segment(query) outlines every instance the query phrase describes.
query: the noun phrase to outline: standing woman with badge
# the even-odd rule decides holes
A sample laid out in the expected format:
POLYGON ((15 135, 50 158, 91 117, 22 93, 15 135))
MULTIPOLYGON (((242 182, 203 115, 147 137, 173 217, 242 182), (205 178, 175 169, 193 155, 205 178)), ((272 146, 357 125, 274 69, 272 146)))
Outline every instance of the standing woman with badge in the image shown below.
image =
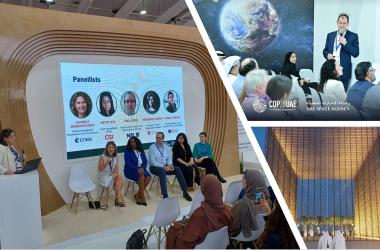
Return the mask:
POLYGON ((21 170, 23 166, 23 163, 26 158, 24 152, 21 156, 15 148, 16 136, 14 131, 9 128, 5 128, 7 129, 2 130, 0 134, 0 175, 11 175, 17 170, 21 170))
POLYGON ((125 204, 122 198, 121 193, 123 182, 121 177, 119 174, 119 161, 117 155, 117 149, 116 145, 113 141, 109 141, 106 145, 104 152, 100 157, 98 163, 99 178, 99 182, 106 187, 115 188, 115 205, 119 207, 125 207, 125 204))

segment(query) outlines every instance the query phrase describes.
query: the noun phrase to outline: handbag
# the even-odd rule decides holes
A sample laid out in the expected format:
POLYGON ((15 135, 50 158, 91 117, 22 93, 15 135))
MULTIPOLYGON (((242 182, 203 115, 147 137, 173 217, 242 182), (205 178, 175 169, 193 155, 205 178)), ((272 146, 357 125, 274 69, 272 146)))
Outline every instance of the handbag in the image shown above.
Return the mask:
POLYGON ((146 229, 141 230, 140 228, 133 233, 127 241, 126 244, 126 249, 140 249, 147 248, 147 243, 145 237, 146 229))
POLYGON ((88 204, 90 209, 101 209, 105 210, 106 209, 104 204, 101 204, 100 201, 92 201, 94 202, 89 201, 88 204), (95 204, 95 208, 94 206, 95 204))

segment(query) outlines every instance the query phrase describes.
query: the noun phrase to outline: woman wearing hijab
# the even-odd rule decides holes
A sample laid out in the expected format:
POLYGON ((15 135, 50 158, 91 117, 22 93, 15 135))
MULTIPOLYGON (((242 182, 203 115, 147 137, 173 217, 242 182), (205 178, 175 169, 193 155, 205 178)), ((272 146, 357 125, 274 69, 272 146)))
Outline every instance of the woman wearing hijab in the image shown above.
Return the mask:
POLYGON ((306 95, 307 94, 311 94, 309 87, 316 88, 318 84, 305 82, 305 80, 300 77, 299 72, 299 71, 296 66, 297 58, 296 53, 292 51, 286 54, 284 59, 283 66, 281 71, 281 75, 285 76, 292 80, 292 75, 298 78, 298 82, 299 84, 302 88, 306 95))
MULTIPOLYGON (((256 242, 256 248, 263 249, 299 249, 299 247, 284 215, 280 206, 275 201, 275 205, 273 211, 267 216, 263 218, 266 222, 264 230, 262 234, 261 234, 256 242)), ((264 208, 265 207, 264 203, 267 203, 262 201, 261 204, 264 208)))
POLYGON ((217 178, 214 175, 208 174, 202 178, 201 185, 201 191, 204 196, 204 200, 199 208, 195 210, 189 219, 188 223, 180 230, 173 227, 170 228, 167 234, 166 249, 192 249, 197 245, 203 242, 208 233, 218 230, 226 226, 230 226, 232 222, 232 218, 228 207, 224 205, 222 187, 217 178))
POLYGON ((281 71, 281 75, 287 76, 290 80, 291 78, 292 80, 291 75, 298 77, 300 85, 302 86, 304 82, 303 80, 300 80, 300 77, 299 72, 296 67, 296 63, 297 59, 295 52, 291 51, 286 54, 284 59, 283 66, 281 71))
POLYGON ((265 181, 262 175, 259 171, 255 170, 247 170, 243 176, 242 182, 244 190, 247 192, 243 199, 240 200, 232 207, 231 212, 233 219, 233 223, 229 230, 230 236, 238 236, 242 230, 244 237, 249 238, 251 235, 251 231, 254 231, 258 229, 258 225, 256 221, 256 214, 264 214, 265 212, 259 204, 255 204, 255 197, 257 189, 261 189, 263 193, 263 198, 268 199, 270 198, 266 185, 265 181))

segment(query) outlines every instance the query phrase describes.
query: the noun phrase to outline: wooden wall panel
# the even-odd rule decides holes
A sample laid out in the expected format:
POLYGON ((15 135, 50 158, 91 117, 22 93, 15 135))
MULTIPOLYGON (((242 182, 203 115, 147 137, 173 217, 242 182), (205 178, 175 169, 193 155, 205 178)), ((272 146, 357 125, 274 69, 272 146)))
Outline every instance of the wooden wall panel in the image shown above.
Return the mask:
MULTIPOLYGON (((216 162, 221 163, 222 173, 239 174, 238 162, 236 114, 206 48, 196 28, 134 21, 40 9, 4 4, 0 4, 0 103, 1 123, 3 127, 12 127, 17 132, 18 145, 25 145, 29 157, 36 157, 38 153, 32 135, 27 113, 26 92, 26 79, 32 67, 42 59, 54 55, 76 54, 148 57, 164 58, 187 61, 196 67, 202 76, 205 84, 206 104, 204 130, 208 132, 210 141, 213 145, 216 162), (230 147, 235 144, 235 148, 230 147)), ((47 214, 64 205, 64 201, 57 192, 43 167, 40 171, 41 206, 43 215, 47 214)))

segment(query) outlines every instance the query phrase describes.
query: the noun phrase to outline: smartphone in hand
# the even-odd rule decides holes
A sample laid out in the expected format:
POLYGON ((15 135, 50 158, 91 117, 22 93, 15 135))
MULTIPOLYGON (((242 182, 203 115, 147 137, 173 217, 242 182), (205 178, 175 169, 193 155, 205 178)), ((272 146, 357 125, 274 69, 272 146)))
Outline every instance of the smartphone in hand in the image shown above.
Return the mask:
POLYGON ((260 202, 263 198, 263 192, 262 188, 257 188, 256 191, 255 195, 254 204, 259 204, 260 202))

